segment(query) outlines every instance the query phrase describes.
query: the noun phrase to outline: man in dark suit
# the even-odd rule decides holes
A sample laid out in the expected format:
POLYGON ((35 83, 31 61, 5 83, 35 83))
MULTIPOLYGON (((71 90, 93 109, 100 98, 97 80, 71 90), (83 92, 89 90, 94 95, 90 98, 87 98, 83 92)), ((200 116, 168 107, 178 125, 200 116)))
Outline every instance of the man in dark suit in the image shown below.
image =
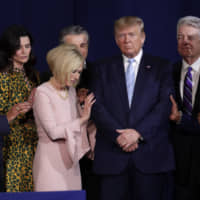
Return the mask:
POLYGON ((191 16, 180 18, 177 25, 177 32, 178 52, 182 57, 182 61, 177 62, 174 66, 174 70, 173 74, 175 85, 176 97, 176 103, 172 97, 171 98, 173 105, 170 119, 174 121, 173 141, 174 145, 176 165, 175 181, 176 185, 176 200, 200 200, 200 194, 199 190, 200 186, 200 113, 200 84, 199 80, 200 72, 200 18, 191 16))
MULTIPOLYGON (((71 44, 75 45, 80 52, 83 57, 84 57, 85 61, 78 88, 83 88, 88 89, 89 85, 89 82, 91 74, 91 69, 90 71, 91 66, 89 62, 86 61, 88 53, 89 39, 89 35, 86 29, 79 25, 73 25, 64 28, 60 31, 59 38, 59 43, 62 44, 71 44)), ((49 80, 49 79, 52 75, 50 71, 46 72, 43 72, 41 76, 41 82, 44 82, 49 80)))
POLYGON ((169 190, 172 183, 172 170, 174 170, 174 160, 172 148, 169 139, 169 117, 171 106, 169 97, 172 91, 171 66, 169 62, 161 58, 145 54, 142 49, 145 40, 144 23, 140 17, 125 16, 117 20, 114 25, 115 37, 116 42, 122 53, 122 55, 114 57, 96 64, 94 68, 94 75, 92 90, 95 94, 96 100, 92 110, 92 117, 97 127, 95 154, 93 169, 95 173, 99 174, 101 178, 101 183, 100 200, 163 200, 165 199, 172 200, 172 191, 169 190))
POLYGON ((85 61, 79 84, 77 87, 78 88, 84 88, 88 89, 89 88, 90 74, 90 67, 91 67, 90 63, 86 61, 88 54, 89 39, 89 35, 86 29, 79 25, 74 25, 64 28, 61 30, 59 40, 61 44, 71 44, 75 45, 83 57, 84 57, 85 61))

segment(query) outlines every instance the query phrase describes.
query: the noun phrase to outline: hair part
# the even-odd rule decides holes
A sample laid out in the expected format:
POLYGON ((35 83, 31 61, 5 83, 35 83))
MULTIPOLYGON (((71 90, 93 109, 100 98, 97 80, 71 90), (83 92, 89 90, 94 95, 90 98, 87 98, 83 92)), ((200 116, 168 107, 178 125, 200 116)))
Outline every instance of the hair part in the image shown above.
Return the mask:
POLYGON ((75 45, 69 44, 60 44, 60 45, 52 49, 47 53, 47 57, 46 57, 49 67, 52 72, 52 73, 55 78, 61 85, 65 86, 66 79, 69 80, 70 76, 70 75, 73 71, 77 69, 83 64, 84 60, 84 59, 77 49, 75 45))
POLYGON ((134 16, 124 16, 118 19, 114 22, 114 32, 117 33, 115 32, 119 29, 126 28, 124 27, 136 26, 136 25, 140 27, 141 32, 144 32, 144 23, 142 19, 138 17, 134 16))
POLYGON ((79 25, 72 25, 67 27, 66 27, 61 30, 59 36, 59 41, 62 45, 64 42, 64 38, 68 35, 79 35, 83 34, 86 35, 88 42, 89 44, 89 35, 86 29, 79 25))

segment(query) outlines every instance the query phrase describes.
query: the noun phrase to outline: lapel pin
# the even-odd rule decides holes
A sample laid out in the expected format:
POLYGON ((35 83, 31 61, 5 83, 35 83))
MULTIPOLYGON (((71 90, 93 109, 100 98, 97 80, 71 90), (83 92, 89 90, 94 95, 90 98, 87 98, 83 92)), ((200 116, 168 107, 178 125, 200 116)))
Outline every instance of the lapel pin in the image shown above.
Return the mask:
POLYGON ((149 69, 152 67, 149 65, 147 65, 146 68, 149 69))

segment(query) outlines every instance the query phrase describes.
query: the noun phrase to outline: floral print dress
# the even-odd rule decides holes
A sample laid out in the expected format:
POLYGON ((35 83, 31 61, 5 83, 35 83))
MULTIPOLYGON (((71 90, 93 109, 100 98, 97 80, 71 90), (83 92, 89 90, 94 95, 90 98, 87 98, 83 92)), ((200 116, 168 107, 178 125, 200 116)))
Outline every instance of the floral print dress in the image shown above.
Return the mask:
MULTIPOLYGON (((21 114, 16 117, 10 124, 10 131, 9 135, 4 137, 4 143, 3 154, 5 169, 5 192, 22 192, 33 191, 32 169, 32 165, 37 139, 36 129, 33 118, 32 110, 25 114, 21 114)), ((25 78, 25 72, 16 70, 11 73, 0 73, 0 114, 6 114, 15 104, 27 101, 32 89, 36 86, 30 81, 25 78)))

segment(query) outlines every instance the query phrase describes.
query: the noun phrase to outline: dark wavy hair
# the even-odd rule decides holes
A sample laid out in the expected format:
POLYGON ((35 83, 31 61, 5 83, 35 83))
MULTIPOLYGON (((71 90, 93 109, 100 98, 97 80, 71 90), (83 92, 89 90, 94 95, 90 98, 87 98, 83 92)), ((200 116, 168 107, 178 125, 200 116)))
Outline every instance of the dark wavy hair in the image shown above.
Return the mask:
MULTIPOLYGON (((13 63, 12 59, 16 52, 20 47, 20 37, 28 36, 28 37, 30 40, 31 48, 33 44, 33 40, 31 35, 26 29, 26 28, 20 25, 11 25, 4 31, 0 37, 0 71, 9 72, 11 72, 12 74, 13 68, 13 63)), ((30 56, 28 62, 24 64, 25 73, 29 80, 34 81, 32 82, 37 83, 38 82, 36 74, 36 72, 33 67, 36 63, 36 59, 31 50, 30 56)))

